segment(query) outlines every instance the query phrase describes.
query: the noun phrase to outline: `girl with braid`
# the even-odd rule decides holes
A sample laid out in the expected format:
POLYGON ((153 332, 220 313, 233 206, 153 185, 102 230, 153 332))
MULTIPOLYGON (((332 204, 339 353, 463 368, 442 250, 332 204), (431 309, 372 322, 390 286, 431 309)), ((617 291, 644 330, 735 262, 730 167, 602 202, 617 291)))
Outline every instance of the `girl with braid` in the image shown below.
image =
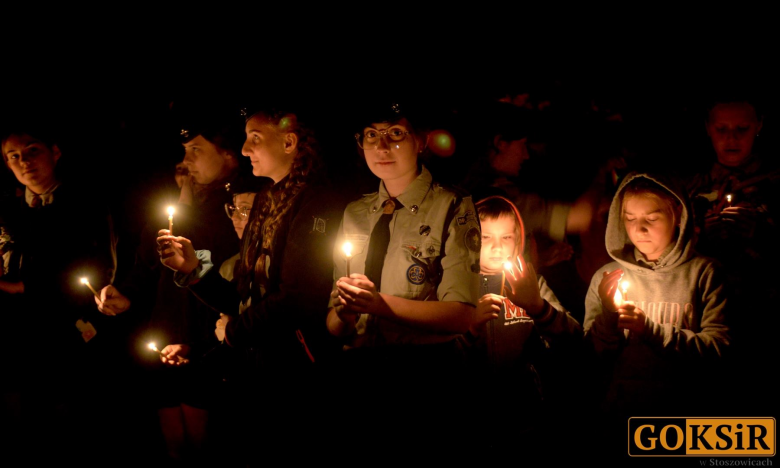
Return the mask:
MULTIPOLYGON (((342 213, 346 205, 325 180, 317 140, 300 113, 285 107, 266 106, 253 112, 246 112, 246 139, 241 153, 250 159, 254 176, 270 178, 274 183, 256 195, 242 240, 240 257, 236 264, 233 284, 224 279, 210 261, 208 250, 196 251, 189 239, 167 235, 167 230, 160 230, 161 259, 164 264, 177 272, 175 279, 178 285, 188 287, 202 300, 223 314, 217 324, 218 338, 224 328, 224 344, 244 351, 249 360, 245 384, 250 400, 240 402, 242 414, 247 415, 241 431, 252 443, 248 444, 267 454, 295 437, 287 435, 286 429, 299 432, 301 424, 311 425, 314 421, 316 379, 335 344, 324 326, 331 283, 331 254, 342 213), (261 433, 268 444, 256 445, 261 433)), ((246 453, 247 461, 257 459, 251 454, 246 453)))

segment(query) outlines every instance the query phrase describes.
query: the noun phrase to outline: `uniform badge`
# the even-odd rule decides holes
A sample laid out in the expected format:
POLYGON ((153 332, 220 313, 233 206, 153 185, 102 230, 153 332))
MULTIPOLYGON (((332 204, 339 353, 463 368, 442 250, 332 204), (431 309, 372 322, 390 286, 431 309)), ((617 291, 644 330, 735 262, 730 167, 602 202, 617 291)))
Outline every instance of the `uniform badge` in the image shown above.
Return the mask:
POLYGON ((472 227, 466 232, 464 241, 468 249, 474 252, 480 252, 481 248, 481 241, 480 230, 476 227, 472 227))
POLYGON ((317 232, 323 234, 325 234, 326 230, 326 219, 323 218, 313 217, 313 227, 312 232, 317 232))
POLYGON ((424 283, 426 276, 426 272, 424 268, 419 265, 415 264, 410 266, 407 270, 406 275, 409 282, 416 285, 420 285, 424 283))

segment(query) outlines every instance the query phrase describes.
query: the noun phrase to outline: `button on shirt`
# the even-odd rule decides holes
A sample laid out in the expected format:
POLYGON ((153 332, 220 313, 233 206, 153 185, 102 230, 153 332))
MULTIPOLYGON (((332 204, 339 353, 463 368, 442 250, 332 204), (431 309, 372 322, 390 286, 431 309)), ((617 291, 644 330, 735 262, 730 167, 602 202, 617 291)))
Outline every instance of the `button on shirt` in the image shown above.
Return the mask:
MULTIPOLYGON (((479 274, 480 231, 475 208, 470 195, 460 194, 433 182, 430 172, 423 166, 421 173, 398 198, 404 207, 395 212, 389 226, 391 235, 383 268, 380 292, 412 300, 432 300, 461 302, 476 305, 478 298, 479 274)), ((370 235, 383 213, 382 205, 390 197, 381 181, 379 191, 349 204, 346 208, 334 250, 334 281, 346 275, 346 259, 341 247, 348 240, 353 246, 349 272, 364 274, 366 257, 370 235)), ((443 335, 380 318, 363 314, 358 322, 355 340, 347 347, 378 346, 386 344, 423 344, 446 342, 455 335, 443 335)))

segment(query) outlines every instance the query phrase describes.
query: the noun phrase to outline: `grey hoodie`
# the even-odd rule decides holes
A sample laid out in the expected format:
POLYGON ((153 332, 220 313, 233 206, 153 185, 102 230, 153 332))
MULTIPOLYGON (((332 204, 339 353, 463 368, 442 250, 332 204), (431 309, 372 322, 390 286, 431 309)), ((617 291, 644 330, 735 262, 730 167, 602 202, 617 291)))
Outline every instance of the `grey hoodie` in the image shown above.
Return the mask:
POLYGON ((586 297, 583 329, 587 340, 608 370, 608 386, 604 408, 608 410, 650 415, 656 410, 672 417, 676 407, 681 411, 693 410, 681 394, 701 393, 702 378, 715 378, 714 372, 730 342, 729 330, 726 324, 726 295, 723 270, 715 260, 697 254, 693 247, 694 226, 689 203, 684 191, 671 182, 656 176, 633 173, 625 177, 614 197, 610 208, 605 240, 608 253, 615 260, 602 267, 594 274, 586 297), (653 266, 638 262, 621 217, 621 196, 627 184, 636 178, 648 178, 676 196, 683 206, 679 232, 674 247, 653 266), (598 294, 598 288, 604 274, 619 268, 624 271, 623 279, 629 281, 628 299, 646 313, 645 330, 642 336, 617 328, 618 314, 603 310, 598 294), (690 387, 696 381, 700 387, 690 387))

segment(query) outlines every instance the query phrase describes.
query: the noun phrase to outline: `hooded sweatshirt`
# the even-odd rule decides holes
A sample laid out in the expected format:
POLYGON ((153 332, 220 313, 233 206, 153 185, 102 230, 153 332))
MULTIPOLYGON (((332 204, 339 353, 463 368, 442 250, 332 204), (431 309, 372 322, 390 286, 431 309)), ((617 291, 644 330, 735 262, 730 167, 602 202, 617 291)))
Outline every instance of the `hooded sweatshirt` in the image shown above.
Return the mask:
POLYGON ((607 391, 603 409, 649 416, 656 412, 671 416, 677 411, 693 411, 691 395, 702 395, 703 379, 713 377, 730 342, 729 329, 726 324, 726 295, 723 271, 715 260, 699 255, 694 249, 694 226, 689 203, 684 191, 672 182, 647 174, 631 173, 622 181, 614 197, 610 208, 606 233, 606 248, 613 261, 599 269, 592 278, 586 298, 584 328, 586 341, 590 343, 607 372, 607 391), (644 261, 629 239, 621 214, 622 196, 628 183, 639 178, 649 179, 674 195, 683 207, 677 236, 656 263, 644 261), (603 309, 597 292, 604 273, 623 269, 623 280, 629 280, 628 299, 646 314, 643 334, 637 334, 617 327, 619 314, 603 309))

